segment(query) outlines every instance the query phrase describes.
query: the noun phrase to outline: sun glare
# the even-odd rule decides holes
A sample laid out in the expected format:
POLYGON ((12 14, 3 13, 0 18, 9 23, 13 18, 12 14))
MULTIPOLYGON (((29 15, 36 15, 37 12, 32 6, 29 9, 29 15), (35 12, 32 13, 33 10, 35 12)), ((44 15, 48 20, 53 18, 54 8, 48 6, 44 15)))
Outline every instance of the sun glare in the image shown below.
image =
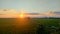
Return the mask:
POLYGON ((22 8, 19 15, 21 19, 22 18, 25 18, 25 13, 23 12, 25 12, 22 8))
POLYGON ((20 18, 24 18, 24 14, 22 12, 20 15, 20 18))

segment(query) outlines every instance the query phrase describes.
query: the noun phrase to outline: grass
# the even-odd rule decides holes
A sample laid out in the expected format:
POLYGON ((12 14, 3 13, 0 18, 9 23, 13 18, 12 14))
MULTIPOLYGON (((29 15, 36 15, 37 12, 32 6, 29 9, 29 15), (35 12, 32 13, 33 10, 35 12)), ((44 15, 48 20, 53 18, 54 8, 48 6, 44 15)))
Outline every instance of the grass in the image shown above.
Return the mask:
MULTIPOLYGON (((47 26, 56 26, 56 27, 60 27, 60 19, 57 18, 55 19, 55 18, 47 19, 47 18, 32 18, 32 19, 27 19, 26 23, 25 21, 22 21, 21 23, 20 18, 0 18, 0 34, 35 34, 36 33, 36 29, 38 27, 39 24, 42 24, 47 27, 47 26), (27 22, 27 21, 29 21, 27 22), (23 23, 24 22, 24 23, 23 23), (23 24, 23 25, 22 24, 23 24), (27 33, 28 32, 28 33, 27 33)), ((23 19, 26 20, 26 19, 23 19)))

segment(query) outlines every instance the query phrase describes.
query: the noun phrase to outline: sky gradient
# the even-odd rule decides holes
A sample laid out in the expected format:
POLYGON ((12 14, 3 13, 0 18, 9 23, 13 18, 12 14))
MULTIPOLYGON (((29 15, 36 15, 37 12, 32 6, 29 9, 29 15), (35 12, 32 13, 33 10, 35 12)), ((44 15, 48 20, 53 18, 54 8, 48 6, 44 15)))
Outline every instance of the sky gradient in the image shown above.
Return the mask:
POLYGON ((17 10, 17 12, 22 9, 23 9, 27 12, 38 12, 36 13, 42 12, 46 12, 50 10, 55 11, 60 11, 60 0, 0 0, 0 9, 13 9, 17 10))

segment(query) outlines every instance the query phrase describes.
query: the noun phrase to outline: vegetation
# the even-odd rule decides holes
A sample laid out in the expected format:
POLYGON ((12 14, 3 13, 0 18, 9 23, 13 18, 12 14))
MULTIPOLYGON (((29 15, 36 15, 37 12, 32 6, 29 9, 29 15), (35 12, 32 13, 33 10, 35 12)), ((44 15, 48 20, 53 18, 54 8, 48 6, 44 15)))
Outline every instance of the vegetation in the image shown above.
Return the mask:
POLYGON ((60 17, 59 19, 57 18, 34 18, 28 19, 30 18, 26 19, 28 18, 22 20, 28 20, 25 22, 26 21, 22 21, 22 23, 20 18, 0 18, 0 34, 36 34, 37 29, 39 25, 43 25, 45 28, 44 27, 46 34, 47 34, 50 29, 51 31, 50 32, 54 34, 59 34, 60 32, 59 27, 60 29, 60 17))

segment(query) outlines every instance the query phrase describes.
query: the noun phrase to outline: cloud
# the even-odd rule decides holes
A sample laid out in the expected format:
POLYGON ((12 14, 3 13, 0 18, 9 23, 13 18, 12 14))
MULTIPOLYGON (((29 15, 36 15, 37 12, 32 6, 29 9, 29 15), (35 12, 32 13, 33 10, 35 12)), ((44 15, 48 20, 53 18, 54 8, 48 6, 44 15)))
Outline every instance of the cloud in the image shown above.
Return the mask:
POLYGON ((0 9, 0 14, 17 14, 17 11, 14 9, 0 9))

